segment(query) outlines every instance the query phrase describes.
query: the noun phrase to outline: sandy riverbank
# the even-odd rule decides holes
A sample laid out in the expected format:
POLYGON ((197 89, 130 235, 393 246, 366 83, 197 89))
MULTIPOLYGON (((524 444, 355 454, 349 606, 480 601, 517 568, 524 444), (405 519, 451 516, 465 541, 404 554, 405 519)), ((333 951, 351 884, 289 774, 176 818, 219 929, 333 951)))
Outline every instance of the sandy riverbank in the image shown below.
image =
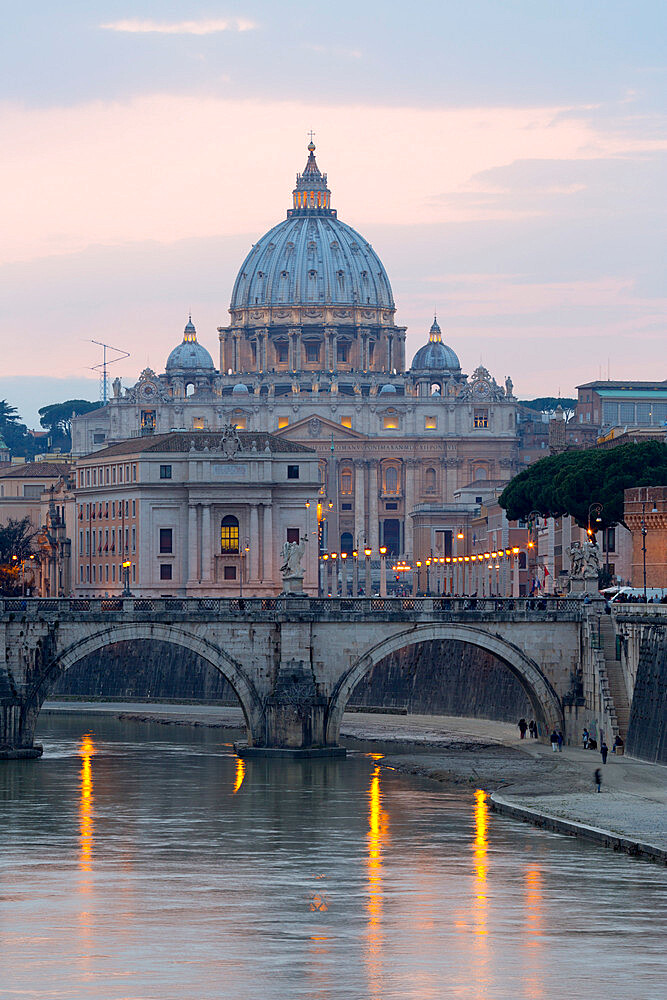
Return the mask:
MULTIPOLYGON (((385 754, 381 765, 453 785, 480 788, 497 795, 496 810, 566 833, 584 836, 616 848, 659 860, 667 860, 667 768, 609 754, 608 763, 603 766, 598 753, 568 746, 555 755, 548 745, 528 740, 520 741, 515 725, 487 720, 436 716, 404 716, 351 713, 344 716, 340 737, 353 746, 381 745, 385 754), (592 775, 598 766, 603 774, 602 794, 596 794, 592 775)), ((196 705, 149 705, 145 703, 49 702, 44 705, 43 712, 100 713, 127 720, 238 730, 244 728, 241 710, 235 707, 196 705)))

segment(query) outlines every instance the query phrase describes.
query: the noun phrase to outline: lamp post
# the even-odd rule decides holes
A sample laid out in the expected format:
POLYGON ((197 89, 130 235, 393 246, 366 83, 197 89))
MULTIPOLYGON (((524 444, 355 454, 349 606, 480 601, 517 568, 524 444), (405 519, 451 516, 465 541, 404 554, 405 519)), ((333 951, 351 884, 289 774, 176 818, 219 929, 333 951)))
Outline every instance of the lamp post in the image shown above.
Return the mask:
POLYGON ((341 552, 340 557, 341 561, 340 565, 341 569, 341 597, 347 597, 347 571, 346 566, 347 552, 341 552))
POLYGON ((122 597, 131 597, 132 595, 130 589, 130 572, 131 560, 125 560, 122 564, 124 585, 122 593, 122 597))
POLYGON ((359 583, 359 577, 358 552, 355 548, 352 553, 353 563, 353 585, 352 587, 353 591, 352 595, 354 599, 358 597, 359 583))
POLYGON ((431 559, 430 557, 425 560, 426 570, 426 596, 429 597, 431 596, 430 589, 430 573, 431 559))
POLYGON ((601 514, 603 509, 603 504, 596 502, 590 504, 588 509, 587 524, 587 534, 590 541, 594 541, 595 535, 598 529, 597 527, 592 527, 592 523, 599 526, 602 522, 601 514))
POLYGON ((529 514, 527 519, 528 531, 528 538, 527 547, 529 551, 533 553, 532 568, 530 560, 528 560, 528 566, 530 578, 530 593, 534 589, 533 585, 536 580, 536 572, 538 552, 537 550, 538 546, 537 541, 538 537, 534 529, 535 520, 544 516, 542 513, 536 510, 532 510, 529 514))
POLYGON ((421 591, 421 568, 422 564, 421 560, 417 560, 415 565, 417 570, 416 574, 414 578, 416 581, 416 588, 417 596, 421 591))
POLYGON ((380 574, 380 597, 385 599, 387 595, 386 566, 386 562, 387 546, 381 546, 380 549, 381 565, 380 574))
POLYGON ((364 549, 365 561, 365 596, 368 598, 372 596, 371 592, 372 588, 371 571, 371 559, 372 551, 370 547, 366 546, 364 549))

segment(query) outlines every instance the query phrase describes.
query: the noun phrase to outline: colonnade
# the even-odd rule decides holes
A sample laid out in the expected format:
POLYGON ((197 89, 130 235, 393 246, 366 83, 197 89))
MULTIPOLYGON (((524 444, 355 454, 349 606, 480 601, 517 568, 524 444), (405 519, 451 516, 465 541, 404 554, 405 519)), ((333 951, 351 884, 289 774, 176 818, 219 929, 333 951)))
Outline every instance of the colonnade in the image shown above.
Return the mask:
POLYGON ((273 580, 276 571, 275 544, 273 533, 273 513, 271 504, 254 503, 246 504, 239 508, 239 553, 221 553, 219 534, 219 522, 223 514, 215 503, 193 502, 188 507, 187 587, 224 582, 216 579, 216 556, 223 558, 227 564, 235 561, 238 568, 236 584, 266 586, 280 585, 280 580, 273 580))

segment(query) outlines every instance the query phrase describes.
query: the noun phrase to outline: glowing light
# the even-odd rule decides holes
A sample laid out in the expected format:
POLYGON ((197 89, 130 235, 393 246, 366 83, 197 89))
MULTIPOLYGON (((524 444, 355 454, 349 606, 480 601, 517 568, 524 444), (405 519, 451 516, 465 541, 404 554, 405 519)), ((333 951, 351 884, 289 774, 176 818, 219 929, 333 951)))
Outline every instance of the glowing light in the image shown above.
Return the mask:
MULTIPOLYGON (((382 967, 381 951, 382 947, 382 937, 381 926, 383 906, 382 885, 382 851, 387 832, 387 816, 382 810, 382 803, 380 781, 381 769, 376 763, 371 779, 369 794, 369 822, 367 867, 368 879, 368 899, 367 903, 368 923, 367 941, 368 997, 372 1000, 380 1000, 381 992, 380 978, 382 967)), ((379 760, 382 755, 372 755, 373 760, 379 760)))
POLYGON ((475 837, 474 844, 475 866, 475 904, 476 926, 475 933, 479 936, 485 936, 487 932, 487 911, 488 907, 487 888, 487 875, 488 869, 487 858, 488 842, 487 838, 488 818, 487 794, 482 790, 475 790, 475 837))
POLYGON ((80 799, 79 808, 80 830, 80 845, 79 868, 82 872, 92 872, 92 851, 94 839, 93 816, 92 812, 93 800, 93 783, 91 759, 95 752, 94 744, 91 735, 84 735, 78 755, 82 758, 80 781, 80 799))
POLYGON ((246 771, 244 761, 238 756, 236 763, 236 767, 235 784, 233 790, 233 794, 236 794, 240 789, 244 779, 246 771))

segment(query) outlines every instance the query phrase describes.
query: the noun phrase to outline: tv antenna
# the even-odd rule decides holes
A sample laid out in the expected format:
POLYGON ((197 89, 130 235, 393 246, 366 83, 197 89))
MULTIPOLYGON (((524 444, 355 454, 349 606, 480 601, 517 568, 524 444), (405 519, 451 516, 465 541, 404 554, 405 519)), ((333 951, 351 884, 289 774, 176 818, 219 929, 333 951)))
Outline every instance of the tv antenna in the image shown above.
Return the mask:
POLYGON ((108 400, 108 365, 118 362, 130 356, 130 353, 112 346, 95 340, 89 341, 103 348, 103 359, 101 363, 91 367, 91 370, 96 371, 100 373, 100 396, 105 406, 108 400), (109 359, 107 358, 107 351, 114 351, 119 356, 109 359))

